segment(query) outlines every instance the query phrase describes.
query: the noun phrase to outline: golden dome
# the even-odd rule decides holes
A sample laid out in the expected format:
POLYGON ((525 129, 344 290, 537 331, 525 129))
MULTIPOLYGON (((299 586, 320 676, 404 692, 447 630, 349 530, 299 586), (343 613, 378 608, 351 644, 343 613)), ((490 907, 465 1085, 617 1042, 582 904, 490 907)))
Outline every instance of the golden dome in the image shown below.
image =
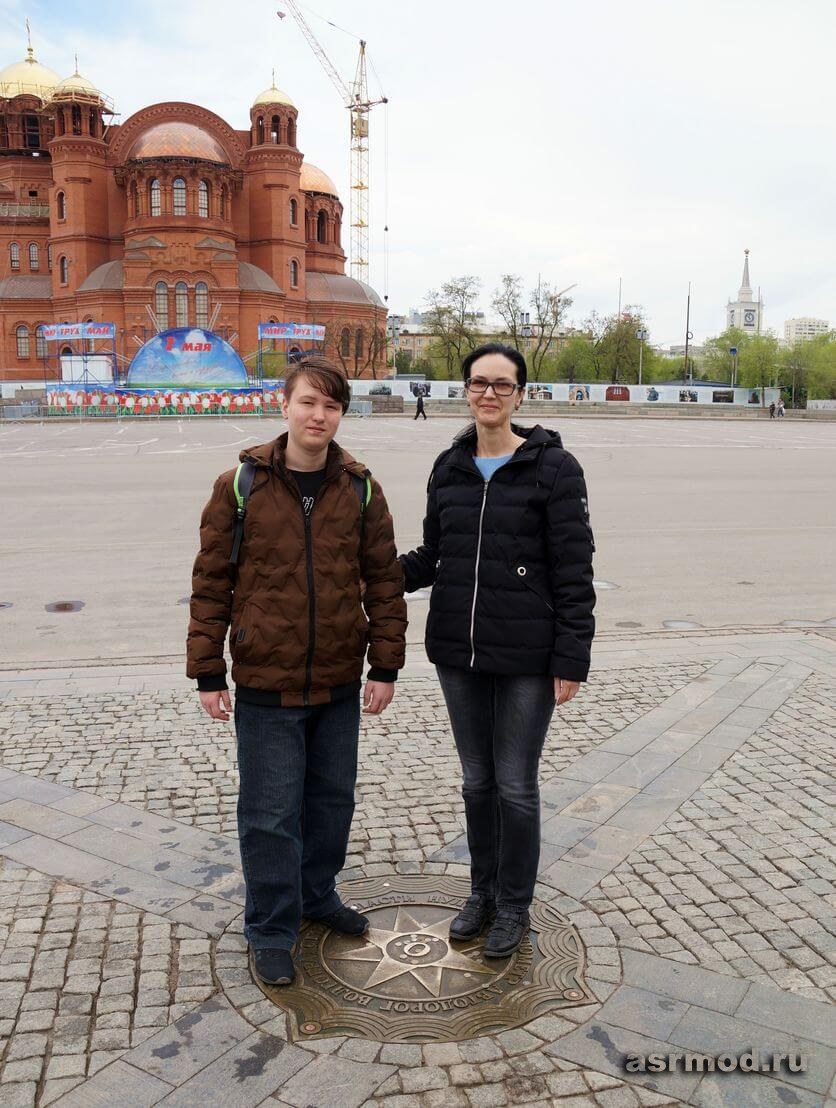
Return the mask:
POLYGON ((59 75, 48 67, 41 64, 35 58, 31 45, 27 50, 27 56, 24 60, 10 64, 0 71, 0 97, 9 99, 24 94, 38 96, 43 102, 49 99, 55 87, 61 80, 59 75))
POLYGON ((64 98, 73 99, 86 98, 98 100, 103 99, 101 92, 88 80, 82 76, 76 71, 73 75, 59 82, 54 89, 52 95, 54 99, 64 98))
POLYGON ((303 162, 301 169, 301 175, 300 186, 303 191, 324 193, 338 198, 339 195, 336 186, 330 177, 323 170, 308 162, 303 162))
POLYGON ((257 96, 252 105, 253 108, 263 105, 286 105, 291 107, 295 107, 290 97, 284 92, 273 85, 257 96))
POLYGON ((196 125, 177 121, 171 121, 152 126, 142 133, 133 145, 128 156, 132 159, 143 159, 159 157, 182 157, 225 164, 230 160, 219 142, 204 129, 196 125))

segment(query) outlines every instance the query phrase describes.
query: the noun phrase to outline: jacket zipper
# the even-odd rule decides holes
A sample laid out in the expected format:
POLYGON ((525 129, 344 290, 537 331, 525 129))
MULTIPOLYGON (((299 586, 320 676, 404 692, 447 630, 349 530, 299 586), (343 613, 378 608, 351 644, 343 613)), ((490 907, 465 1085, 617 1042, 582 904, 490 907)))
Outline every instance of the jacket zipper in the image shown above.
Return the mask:
POLYGON ((481 552, 483 523, 489 482, 485 481, 483 485, 483 494, 479 520, 478 536, 475 567, 473 600, 472 604, 470 634, 471 652, 470 668, 475 668, 475 626, 476 608, 478 593, 478 580, 481 552))

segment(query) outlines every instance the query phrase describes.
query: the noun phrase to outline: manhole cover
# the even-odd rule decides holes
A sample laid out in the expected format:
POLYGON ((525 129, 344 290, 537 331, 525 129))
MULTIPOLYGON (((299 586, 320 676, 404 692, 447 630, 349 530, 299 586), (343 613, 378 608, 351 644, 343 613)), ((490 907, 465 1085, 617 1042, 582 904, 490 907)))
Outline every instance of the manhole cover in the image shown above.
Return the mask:
POLYGON ((76 600, 72 601, 59 601, 50 603, 45 605, 45 611, 52 613, 58 613, 79 612, 84 606, 84 602, 76 600))
POLYGON ((371 926, 366 935, 356 938, 340 935, 316 923, 304 927, 298 944, 296 981, 286 988, 258 984, 268 998, 288 1012, 293 1041, 341 1035, 385 1042, 432 1042, 457 1041, 518 1026, 549 1010, 592 1002, 595 998, 582 981, 583 950, 576 930, 553 908, 535 901, 531 909, 531 936, 514 955, 502 960, 484 959, 481 939, 455 944, 448 939, 449 923, 469 893, 469 884, 465 879, 396 875, 350 881, 341 886, 342 896, 369 916, 371 926))

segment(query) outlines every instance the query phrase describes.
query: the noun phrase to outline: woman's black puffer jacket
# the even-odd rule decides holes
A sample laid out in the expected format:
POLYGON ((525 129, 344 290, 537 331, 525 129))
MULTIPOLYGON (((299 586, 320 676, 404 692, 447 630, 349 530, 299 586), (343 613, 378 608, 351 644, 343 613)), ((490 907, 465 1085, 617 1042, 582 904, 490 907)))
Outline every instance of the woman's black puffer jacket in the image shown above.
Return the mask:
POLYGON ((467 429, 437 458, 430 477, 422 547, 401 557, 407 592, 433 585, 426 634, 426 651, 432 663, 493 674, 514 675, 547 674, 579 682, 587 679, 595 625, 592 556, 594 549, 583 470, 573 456, 563 449, 559 434, 539 426, 512 429, 526 440, 486 484, 473 459, 476 442, 475 426, 467 429))

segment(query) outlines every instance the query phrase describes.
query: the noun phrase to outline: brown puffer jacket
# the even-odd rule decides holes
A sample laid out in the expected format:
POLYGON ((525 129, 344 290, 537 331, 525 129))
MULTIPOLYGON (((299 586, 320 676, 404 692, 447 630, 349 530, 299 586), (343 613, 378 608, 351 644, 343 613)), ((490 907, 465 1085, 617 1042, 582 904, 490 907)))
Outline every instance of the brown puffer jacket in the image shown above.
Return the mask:
POLYGON ((326 703, 361 678, 367 646, 372 678, 392 680, 404 663, 406 618, 402 573, 396 554, 392 520, 380 485, 374 480, 361 528, 361 500, 349 475, 369 476, 368 470, 334 443, 329 446, 325 477, 312 512, 306 520, 296 482, 285 466, 286 434, 269 443, 242 451, 239 458, 256 466, 246 514, 245 530, 237 570, 229 564, 235 523, 234 468, 219 477, 201 519, 199 553, 194 564, 190 620, 187 641, 187 673, 202 690, 226 688, 225 638, 229 627, 232 674, 240 695, 245 690, 264 703, 298 706, 326 703), (361 577, 366 586, 361 604, 361 577), (393 671, 386 677, 375 670, 393 671))

